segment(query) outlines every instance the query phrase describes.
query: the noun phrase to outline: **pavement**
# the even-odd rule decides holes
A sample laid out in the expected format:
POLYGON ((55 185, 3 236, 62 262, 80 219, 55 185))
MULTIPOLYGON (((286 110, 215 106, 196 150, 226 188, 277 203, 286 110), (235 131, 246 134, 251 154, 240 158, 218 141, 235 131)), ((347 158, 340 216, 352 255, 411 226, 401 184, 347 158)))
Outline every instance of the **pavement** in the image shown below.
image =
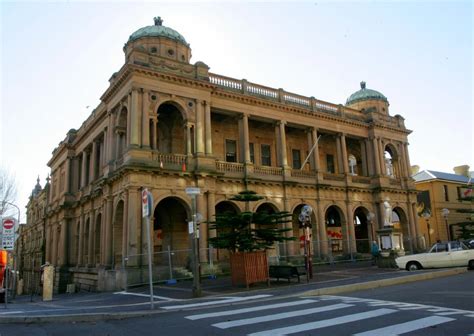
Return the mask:
POLYGON ((42 297, 26 295, 17 296, 6 305, 0 303, 0 323, 41 323, 74 321, 79 322, 130 318, 164 313, 175 310, 192 309, 213 305, 233 305, 243 301, 268 299, 272 297, 330 295, 375 288, 460 274, 467 271, 466 267, 436 270, 423 270, 412 272, 402 270, 382 268, 370 265, 370 262, 354 262, 334 265, 315 266, 313 278, 307 281, 303 275, 299 284, 296 278, 289 281, 272 279, 269 287, 265 284, 255 284, 248 289, 244 287, 232 287, 230 276, 220 276, 214 279, 203 278, 201 282, 202 295, 199 299, 192 296, 192 280, 179 281, 172 285, 153 285, 154 298, 152 309, 148 286, 129 288, 125 291, 94 293, 55 294, 52 301, 42 301, 42 297))

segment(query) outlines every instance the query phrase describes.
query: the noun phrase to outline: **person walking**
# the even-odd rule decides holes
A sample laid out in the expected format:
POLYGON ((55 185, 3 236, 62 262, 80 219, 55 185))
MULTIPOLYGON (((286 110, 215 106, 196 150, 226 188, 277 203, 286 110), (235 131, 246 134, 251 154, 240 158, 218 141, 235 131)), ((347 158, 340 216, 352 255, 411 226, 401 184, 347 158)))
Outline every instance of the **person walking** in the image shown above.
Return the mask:
POLYGON ((374 240, 372 243, 371 249, 371 253, 373 258, 372 261, 372 265, 377 265, 380 254, 380 250, 378 245, 376 241, 374 240))

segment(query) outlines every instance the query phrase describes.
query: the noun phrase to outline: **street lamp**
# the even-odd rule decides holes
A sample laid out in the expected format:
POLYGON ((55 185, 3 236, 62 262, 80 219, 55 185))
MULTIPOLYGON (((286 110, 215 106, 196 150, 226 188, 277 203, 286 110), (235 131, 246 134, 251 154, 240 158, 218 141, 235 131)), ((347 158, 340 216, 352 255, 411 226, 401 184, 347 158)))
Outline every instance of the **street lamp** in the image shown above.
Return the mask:
POLYGON ((445 208, 444 207, 441 211, 442 215, 445 220, 446 229, 447 235, 447 240, 450 241, 450 232, 448 222, 448 216, 450 212, 449 209, 445 208))
POLYGON ((431 229, 430 225, 429 220, 431 216, 431 214, 429 210, 425 210, 422 215, 425 219, 427 224, 428 236, 428 241, 430 247, 431 245, 431 229))

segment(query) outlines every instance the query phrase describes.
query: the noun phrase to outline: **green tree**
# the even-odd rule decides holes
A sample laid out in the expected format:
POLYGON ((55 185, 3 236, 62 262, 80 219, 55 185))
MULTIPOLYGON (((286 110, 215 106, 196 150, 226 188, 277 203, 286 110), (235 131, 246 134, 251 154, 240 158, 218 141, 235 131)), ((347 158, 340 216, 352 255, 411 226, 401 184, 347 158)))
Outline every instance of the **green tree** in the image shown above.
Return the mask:
POLYGON ((221 214, 217 214, 214 222, 210 222, 210 228, 217 230, 217 236, 209 239, 213 247, 222 249, 226 249, 235 252, 245 252, 263 250, 272 248, 275 242, 281 242, 295 239, 292 237, 285 237, 285 233, 291 230, 291 228, 285 228, 285 224, 291 221, 292 215, 287 212, 268 213, 262 212, 258 213, 249 211, 249 203, 255 201, 262 199, 263 197, 258 195, 253 191, 245 190, 231 198, 232 201, 245 202, 245 211, 238 214, 227 212, 221 214))

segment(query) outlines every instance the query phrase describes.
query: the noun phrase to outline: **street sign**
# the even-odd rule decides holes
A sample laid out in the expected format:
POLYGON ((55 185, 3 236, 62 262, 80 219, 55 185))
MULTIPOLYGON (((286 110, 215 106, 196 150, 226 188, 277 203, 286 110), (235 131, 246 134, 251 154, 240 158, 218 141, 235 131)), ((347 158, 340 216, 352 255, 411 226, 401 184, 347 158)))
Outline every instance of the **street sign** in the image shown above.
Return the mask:
POLYGON ((200 188, 196 187, 187 187, 185 190, 186 194, 189 195, 199 195, 201 191, 200 192, 200 188))
POLYGON ((3 228, 9 230, 14 228, 15 224, 15 220, 12 218, 5 218, 3 221, 3 228))
POLYGON ((2 226, 3 230, 2 234, 1 247, 6 250, 12 250, 14 249, 15 239, 15 227, 16 221, 15 219, 11 217, 7 217, 7 218, 2 219, 2 226))
POLYGON ((150 217, 151 215, 151 211, 153 207, 153 199, 152 194, 146 189, 148 188, 144 188, 142 191, 141 195, 142 203, 142 217, 150 217))

